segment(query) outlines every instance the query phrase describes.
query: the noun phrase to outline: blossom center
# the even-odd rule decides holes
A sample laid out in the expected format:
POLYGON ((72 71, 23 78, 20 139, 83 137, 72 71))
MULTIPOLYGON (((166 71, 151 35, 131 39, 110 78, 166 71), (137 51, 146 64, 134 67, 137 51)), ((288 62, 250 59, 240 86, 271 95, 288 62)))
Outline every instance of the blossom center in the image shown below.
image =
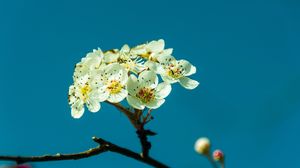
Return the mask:
POLYGON ((87 99, 88 97, 88 95, 91 91, 92 90, 90 86, 86 84, 86 85, 83 86, 80 91, 81 91, 81 92, 83 99, 84 103, 87 99))
POLYGON ((150 88, 143 87, 145 88, 140 89, 136 96, 143 102, 145 103, 149 103, 151 101, 155 98, 154 89, 150 88))
POLYGON ((182 70, 181 69, 177 67, 172 64, 168 67, 167 71, 167 75, 175 79, 177 79, 181 77, 182 77, 182 70))
POLYGON ((116 80, 112 80, 108 86, 107 89, 111 94, 115 94, 119 93, 122 89, 123 87, 120 82, 116 80))

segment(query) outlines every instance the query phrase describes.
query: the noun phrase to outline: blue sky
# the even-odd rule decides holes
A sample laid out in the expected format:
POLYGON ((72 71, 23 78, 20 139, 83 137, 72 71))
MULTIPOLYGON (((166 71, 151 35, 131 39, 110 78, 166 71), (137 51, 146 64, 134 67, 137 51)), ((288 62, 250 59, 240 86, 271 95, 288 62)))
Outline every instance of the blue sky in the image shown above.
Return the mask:
MULTIPOLYGON (((199 69, 193 78, 199 80, 202 84, 193 91, 186 90, 178 85, 173 86, 173 91, 163 106, 154 112, 155 119, 147 126, 159 134, 151 139, 153 146, 150 155, 173 167, 210 167, 207 161, 195 153, 192 147, 197 137, 206 136, 210 138, 214 148, 221 148, 226 154, 227 167, 235 168, 284 167, 288 165, 299 167, 297 153, 300 149, 299 143, 300 97, 300 21, 300 2, 293 0, 282 1, 276 0, 250 0, 242 1, 226 0, 198 1, 194 0, 176 1, 77 1, 53 1, 13 0, 0 2, 0 74, 1 78, 0 111, 0 154, 23 155, 34 155, 76 152, 85 150, 95 145, 90 138, 95 135, 136 151, 140 149, 134 130, 125 117, 112 107, 105 104, 100 112, 95 114, 87 113, 79 120, 75 120, 71 117, 67 99, 68 88, 72 81, 73 67, 85 54, 95 48, 100 47, 104 50, 121 47, 125 42, 132 46, 145 42, 162 38, 166 40, 166 46, 174 48, 174 56, 191 62, 199 69)), ((113 153, 106 153, 99 156, 77 161, 51 162, 34 164, 38 168, 66 168, 99 166, 104 167, 147 167, 146 165, 113 153)))

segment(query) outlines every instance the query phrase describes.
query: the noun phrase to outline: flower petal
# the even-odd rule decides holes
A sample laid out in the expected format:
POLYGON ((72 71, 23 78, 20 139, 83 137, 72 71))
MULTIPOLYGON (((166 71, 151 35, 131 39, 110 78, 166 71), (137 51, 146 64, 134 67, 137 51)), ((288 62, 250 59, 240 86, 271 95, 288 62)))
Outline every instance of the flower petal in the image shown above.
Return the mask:
POLYGON ((180 60, 178 61, 177 62, 177 66, 181 69, 182 73, 182 75, 184 75, 190 73, 192 65, 187 61, 185 60, 180 60))
POLYGON ((171 85, 166 82, 162 82, 164 83, 157 84, 159 85, 157 86, 155 95, 157 99, 163 99, 169 95, 172 89, 171 85))
POLYGON ((185 88, 188 89, 192 89, 196 88, 199 84, 200 83, 195 80, 193 80, 187 77, 182 77, 179 79, 179 83, 185 88))
POLYGON ((170 55, 161 55, 163 56, 159 56, 157 59, 159 62, 160 63, 163 65, 169 65, 169 64, 174 62, 175 61, 177 60, 172 56, 170 55))
POLYGON ((140 100, 133 96, 128 95, 127 98, 127 100, 130 106, 134 107, 132 108, 143 110, 145 107, 140 100))
POLYGON ((117 60, 119 56, 119 51, 116 49, 112 49, 114 50, 110 50, 104 53, 103 61, 107 63, 117 62, 117 60))
POLYGON ((196 67, 192 65, 189 72, 186 72, 185 76, 189 76, 192 75, 196 73, 196 67))
POLYGON ((149 43, 147 45, 148 50, 150 50, 152 52, 157 53, 163 51, 165 44, 164 40, 162 39, 161 39, 157 41, 152 41, 149 43))
POLYGON ((71 113, 72 117, 76 119, 81 118, 84 113, 84 105, 83 101, 79 100, 78 100, 72 105, 71 109, 71 113))
POLYGON ((155 72, 151 71, 144 71, 142 72, 141 72, 138 78, 139 84, 142 86, 148 86, 152 88, 155 88, 157 86, 158 82, 158 78, 155 72))
POLYGON ((92 99, 89 99, 86 104, 88 109, 89 109, 89 111, 94 113, 99 111, 101 107, 101 106, 99 102, 92 99))
POLYGON ((123 45, 120 51, 121 52, 128 53, 130 51, 130 47, 126 44, 124 45, 123 45))
POLYGON ((90 99, 92 99, 96 101, 101 102, 106 101, 109 95, 108 91, 106 90, 102 90, 104 91, 94 91, 89 94, 90 99))
POLYGON ((165 99, 156 99, 146 104, 146 108, 147 107, 151 109, 156 109, 160 107, 165 101, 165 99))
POLYGON ((166 72, 165 71, 162 66, 162 65, 156 62, 150 61, 148 61, 143 64, 151 70, 158 74, 162 74, 166 72))
POLYGON ((172 84, 178 82, 178 80, 176 79, 174 79, 166 75, 161 75, 162 80, 165 82, 172 84))
POLYGON ((139 88, 137 79, 135 75, 131 74, 127 82, 127 89, 129 94, 134 95, 137 93, 138 88, 139 88))
POLYGON ((76 99, 75 95, 76 89, 74 85, 72 85, 69 87, 68 100, 68 101, 70 105, 74 104, 77 99, 76 99))
POLYGON ((118 93, 116 94, 110 94, 107 100, 112 103, 117 103, 122 101, 128 94, 127 90, 123 89, 118 93))

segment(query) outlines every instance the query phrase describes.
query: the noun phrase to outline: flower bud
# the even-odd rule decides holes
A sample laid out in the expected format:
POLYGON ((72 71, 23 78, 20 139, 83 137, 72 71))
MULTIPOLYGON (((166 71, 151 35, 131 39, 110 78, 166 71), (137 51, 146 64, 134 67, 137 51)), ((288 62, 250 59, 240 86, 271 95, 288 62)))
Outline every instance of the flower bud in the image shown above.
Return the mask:
POLYGON ((213 158, 215 161, 222 162, 224 161, 224 155, 222 151, 220 150, 215 150, 213 153, 213 158))
POLYGON ((210 140, 208 138, 204 137, 200 138, 196 141, 196 142, 194 147, 196 152, 200 154, 207 155, 209 154, 210 148, 210 140))

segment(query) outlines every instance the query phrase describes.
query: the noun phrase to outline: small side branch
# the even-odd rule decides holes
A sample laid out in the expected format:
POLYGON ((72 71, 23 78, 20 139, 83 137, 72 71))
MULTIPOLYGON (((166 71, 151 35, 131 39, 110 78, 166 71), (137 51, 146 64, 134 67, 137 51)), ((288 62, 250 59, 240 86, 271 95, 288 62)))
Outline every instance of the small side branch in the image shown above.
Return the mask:
POLYGON ((132 158, 147 164, 153 166, 153 167, 162 168, 166 168, 170 167, 150 157, 143 157, 139 154, 125 148, 123 148, 121 147, 106 141, 100 138, 95 138, 94 140, 100 144, 106 144, 110 147, 109 148, 108 150, 112 152, 118 153, 125 156, 132 158))
POLYGON ((100 145, 96 147, 79 153, 69 154, 60 154, 60 153, 53 155, 31 156, 25 157, 27 156, 0 156, 0 160, 10 161, 14 161, 18 164, 21 164, 29 162, 36 162, 53 161, 72 160, 76 160, 86 158, 97 155, 109 151, 123 155, 137 160, 149 165, 159 168, 165 168, 169 167, 149 157, 145 158, 141 156, 137 153, 109 142, 103 139, 99 138, 93 137, 93 140, 100 145))

